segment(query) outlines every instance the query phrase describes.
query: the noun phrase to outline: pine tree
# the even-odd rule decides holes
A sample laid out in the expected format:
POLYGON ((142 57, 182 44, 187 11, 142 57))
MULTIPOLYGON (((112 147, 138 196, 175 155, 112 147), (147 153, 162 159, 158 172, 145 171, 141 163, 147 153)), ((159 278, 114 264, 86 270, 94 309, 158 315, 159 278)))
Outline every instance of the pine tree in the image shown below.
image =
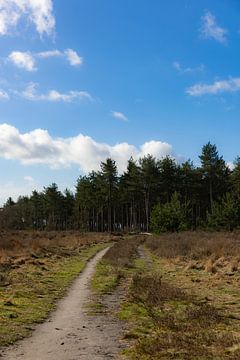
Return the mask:
POLYGON ((109 158, 105 162, 101 162, 101 169, 102 175, 104 182, 106 191, 106 195, 108 211, 108 232, 112 231, 115 225, 115 215, 114 199, 115 191, 117 188, 118 179, 117 174, 117 167, 115 161, 109 158))
POLYGON ((208 219, 208 226, 218 230, 224 229, 225 230, 231 231, 239 227, 240 223, 240 206, 239 199, 232 193, 226 193, 220 201, 214 203, 213 210, 212 214, 209 214, 208 219))
POLYGON ((158 204, 153 208, 151 216, 151 228, 155 233, 170 232, 174 232, 188 229, 187 228, 187 206, 181 204, 179 195, 176 191, 171 197, 171 201, 164 204, 158 204))
POLYGON ((149 224, 151 208, 154 196, 157 194, 157 190, 159 177, 159 168, 155 158, 151 155, 147 155, 139 160, 140 166, 141 178, 141 182, 142 190, 144 198, 145 220, 145 227, 146 231, 149 231, 149 224))
POLYGON ((207 184, 208 188, 209 200, 209 208, 211 214, 213 210, 213 203, 221 193, 222 196, 228 189, 228 180, 230 172, 223 158, 219 156, 216 146, 208 142, 202 149, 202 153, 199 157, 201 161, 202 167, 203 181, 207 184))

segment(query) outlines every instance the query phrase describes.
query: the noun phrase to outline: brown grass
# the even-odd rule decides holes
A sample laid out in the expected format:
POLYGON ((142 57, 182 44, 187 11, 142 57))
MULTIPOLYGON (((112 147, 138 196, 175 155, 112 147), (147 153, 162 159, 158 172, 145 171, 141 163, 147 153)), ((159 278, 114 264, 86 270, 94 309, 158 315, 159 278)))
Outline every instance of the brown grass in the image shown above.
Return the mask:
POLYGON ((143 331, 138 335, 134 350, 130 354, 130 359, 144 359, 148 360, 161 359, 237 359, 240 354, 237 350, 231 354, 228 350, 235 345, 238 341, 233 334, 228 332, 228 325, 229 321, 227 317, 219 312, 215 307, 200 301, 195 297, 185 293, 182 289, 165 282, 159 274, 153 273, 147 274, 138 274, 134 276, 130 290, 130 301, 144 309, 138 325, 143 331))
POLYGON ((0 265, 13 264, 18 262, 23 263, 26 258, 37 258, 40 256, 49 256, 53 255, 58 256, 64 255, 65 256, 71 256, 73 252, 79 249, 102 242, 108 242, 117 239, 113 235, 102 233, 103 234, 95 233, 83 233, 71 231, 67 232, 50 232, 16 231, 0 231, 0 265))
POLYGON ((220 233, 198 232, 181 232, 183 233, 168 234, 156 237, 148 238, 146 243, 148 247, 158 255, 158 256, 168 258, 175 258, 179 257, 194 260, 199 260, 211 257, 214 259, 218 259, 222 257, 233 256, 239 256, 240 252, 240 232, 230 233, 226 233, 224 232, 220 233))
POLYGON ((156 276, 142 274, 140 279, 132 280, 137 283, 132 290, 132 299, 140 304, 144 304, 145 309, 155 325, 154 332, 150 329, 150 336, 143 337, 137 345, 136 352, 140 356, 133 359, 137 359, 142 357, 147 360, 160 359, 240 359, 240 324, 239 320, 240 302, 240 292, 239 288, 240 274, 240 232, 230 233, 183 232, 176 234, 167 234, 156 237, 147 238, 146 243, 147 249, 155 256, 151 256, 154 268, 161 277, 157 280, 156 276))
POLYGON ((157 307, 161 308, 164 302, 172 300, 187 300, 187 296, 181 289, 171 286, 169 286, 166 282, 162 281, 162 277, 157 274, 146 274, 148 275, 140 274, 136 274, 132 280, 131 292, 131 296, 134 301, 137 301, 142 303, 149 308, 157 307))
POLYGON ((136 255, 138 247, 145 239, 145 237, 143 236, 132 236, 134 237, 130 237, 122 239, 112 247, 109 250, 103 257, 103 261, 105 261, 109 264, 115 267, 120 268, 131 266, 132 259, 134 255, 136 255))
POLYGON ((172 234, 168 234, 157 237, 148 238, 146 242, 147 247, 158 257, 168 259, 175 262, 185 263, 185 271, 192 270, 204 270, 208 273, 213 274, 219 273, 224 274, 229 274, 237 272, 240 270, 240 232, 230 233, 217 233, 195 232, 182 232, 184 233, 172 234))

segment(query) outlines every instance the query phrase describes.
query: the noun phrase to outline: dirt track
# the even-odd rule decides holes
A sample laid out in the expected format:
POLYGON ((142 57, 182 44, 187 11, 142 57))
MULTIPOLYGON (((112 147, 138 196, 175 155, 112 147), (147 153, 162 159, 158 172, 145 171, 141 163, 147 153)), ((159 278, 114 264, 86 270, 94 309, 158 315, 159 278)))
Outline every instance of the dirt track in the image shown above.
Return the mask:
POLYGON ((56 311, 54 311, 47 322, 38 326, 30 338, 24 340, 15 345, 0 352, 1 359, 8 360, 84 360, 90 360, 117 359, 121 347, 119 340, 121 329, 121 324, 110 314, 119 301, 119 294, 110 295, 106 301, 106 306, 107 310, 104 316, 90 316, 86 313, 86 309, 85 305, 91 297, 91 292, 89 288, 89 282, 93 275, 97 263, 108 250, 106 249, 98 253, 88 264, 86 268, 73 285, 65 298, 58 303, 56 311))

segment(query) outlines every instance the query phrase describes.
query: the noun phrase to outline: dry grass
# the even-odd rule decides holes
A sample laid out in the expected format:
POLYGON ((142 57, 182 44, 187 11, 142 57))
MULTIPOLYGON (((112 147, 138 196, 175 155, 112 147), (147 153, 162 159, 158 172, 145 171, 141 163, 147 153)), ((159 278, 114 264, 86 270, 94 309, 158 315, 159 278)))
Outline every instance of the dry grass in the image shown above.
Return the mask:
MULTIPOLYGON (((133 286, 131 290, 131 297, 132 301, 139 304, 145 309, 147 318, 151 317, 150 326, 140 337, 132 354, 132 359, 209 359, 240 359, 240 319, 239 315, 240 309, 240 232, 228 233, 185 232, 177 234, 167 234, 157 237, 146 238, 146 252, 152 260, 152 271, 147 276, 144 271, 133 280, 133 286)), ((143 323, 148 324, 146 318, 143 323)), ((141 319, 141 314, 136 317, 141 319)))
POLYGON ((0 231, 0 265, 4 265, 16 263, 17 261, 24 262, 24 259, 35 258, 42 256, 60 255, 70 256, 78 250, 88 246, 103 242, 108 242, 116 238, 112 235, 108 234, 90 233, 83 233, 71 231, 67 232, 50 232, 16 231, 0 231))
POLYGON ((240 255, 240 232, 230 233, 226 233, 222 232, 220 233, 198 232, 181 232, 183 233, 168 234, 156 237, 148 238, 146 245, 159 256, 167 258, 175 258, 180 257, 193 260, 199 260, 208 257, 219 258, 228 256, 232 257, 240 255))
POLYGON ((131 281, 126 301, 122 304, 121 317, 129 322, 129 330, 125 337, 132 340, 131 345, 124 353, 129 359, 136 360, 175 359, 179 360, 206 359, 212 360, 221 359, 240 360, 240 319, 239 315, 240 307, 240 292, 239 288, 240 276, 240 233, 224 233, 186 232, 177 234, 167 234, 157 237, 148 237, 145 242, 146 250, 140 253, 141 259, 135 260, 135 268, 130 270, 129 277, 131 281))
POLYGON ((124 306, 121 314, 123 318, 131 319, 132 328, 126 337, 135 339, 134 346, 125 352, 130 359, 142 359, 146 360, 161 359, 176 359, 180 360, 205 359, 228 359, 235 360, 239 358, 240 352, 236 347, 240 340, 230 330, 228 318, 213 306, 201 301, 196 297, 188 294, 180 288, 164 281, 158 273, 153 272, 143 273, 134 275, 130 289, 128 302, 124 306))
POLYGON ((163 235, 163 236, 149 238, 146 243, 147 246, 157 257, 172 260, 181 263, 185 263, 185 270, 204 270, 209 273, 227 275, 240 271, 240 232, 230 233, 217 233, 195 232, 183 232, 185 233, 163 235))
POLYGON ((115 238, 111 235, 105 234, 83 234, 76 232, 21 232, 0 232, 0 335, 0 346, 11 343, 29 334, 30 329, 33 324, 43 321, 52 309, 57 299, 63 296, 66 290, 73 280, 84 268, 88 260, 100 250, 108 245, 104 244, 115 238))
POLYGON ((144 236, 133 236, 135 237, 130 237, 123 239, 122 239, 111 248, 109 250, 105 255, 102 260, 105 261, 109 264, 115 267, 120 268, 126 267, 130 266, 132 259, 133 256, 136 255, 138 246, 143 242, 144 242, 145 238, 144 236))
POLYGON ((106 243, 115 239, 113 235, 92 233, 84 234, 77 232, 44 232, 22 231, 0 231, 0 287, 8 287, 11 283, 9 273, 13 270, 21 269, 25 264, 30 266, 32 265, 44 270, 45 266, 45 259, 56 261, 67 258, 78 256, 81 251, 97 244, 106 243))

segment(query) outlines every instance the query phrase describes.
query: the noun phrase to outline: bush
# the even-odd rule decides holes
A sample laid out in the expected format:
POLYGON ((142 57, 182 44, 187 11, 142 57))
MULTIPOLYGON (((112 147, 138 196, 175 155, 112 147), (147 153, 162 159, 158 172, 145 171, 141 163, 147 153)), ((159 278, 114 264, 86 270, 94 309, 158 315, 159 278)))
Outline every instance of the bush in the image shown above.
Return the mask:
POLYGON ((188 229, 187 228, 187 206, 181 205, 179 198, 179 194, 175 192, 172 197, 170 202, 163 205, 159 204, 154 207, 151 216, 151 227, 152 231, 156 233, 171 232, 176 232, 188 229))

